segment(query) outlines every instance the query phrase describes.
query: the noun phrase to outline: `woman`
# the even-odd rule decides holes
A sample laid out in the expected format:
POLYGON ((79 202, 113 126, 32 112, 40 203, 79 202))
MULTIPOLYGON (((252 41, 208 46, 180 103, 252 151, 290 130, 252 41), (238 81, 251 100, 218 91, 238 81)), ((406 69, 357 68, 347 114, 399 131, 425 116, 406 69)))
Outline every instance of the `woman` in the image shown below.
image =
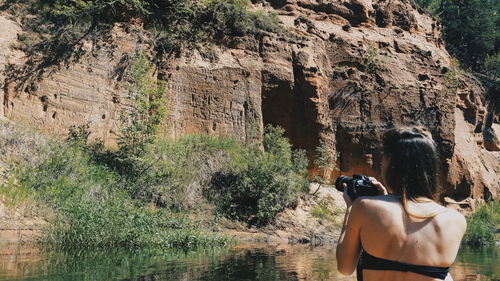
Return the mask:
POLYGON ((347 206, 343 227, 337 246, 337 264, 339 272, 346 275, 352 274, 357 267, 358 280, 416 280, 420 281, 443 280, 453 280, 448 272, 450 266, 455 260, 466 225, 464 217, 457 212, 446 208, 437 203, 440 193, 440 187, 437 181, 438 157, 434 141, 428 132, 420 128, 390 129, 385 132, 383 140, 382 179, 387 188, 375 179, 371 178, 372 184, 379 189, 379 196, 357 198, 353 203, 345 192, 344 196, 347 206))

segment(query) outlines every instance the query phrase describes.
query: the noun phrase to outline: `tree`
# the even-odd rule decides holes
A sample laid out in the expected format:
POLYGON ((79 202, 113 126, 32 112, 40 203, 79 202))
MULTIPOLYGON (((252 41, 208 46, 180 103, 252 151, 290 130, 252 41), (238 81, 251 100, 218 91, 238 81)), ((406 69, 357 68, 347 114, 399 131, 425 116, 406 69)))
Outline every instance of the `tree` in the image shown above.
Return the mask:
POLYGON ((491 0, 416 0, 416 2, 436 17, 442 23, 443 29, 443 36, 449 50, 453 55, 460 59, 462 65, 476 71, 480 71, 488 74, 492 73, 491 69, 497 69, 490 63, 496 61, 492 58, 498 56, 500 45, 500 33, 498 29, 500 25, 500 5, 499 1, 491 0), (488 64, 485 63, 488 58, 488 64))
POLYGON ((165 114, 164 99, 164 95, 166 87, 165 83, 159 82, 153 78, 154 70, 154 66, 142 51, 134 56, 129 73, 129 95, 131 102, 130 106, 122 112, 120 119, 124 126, 121 130, 121 135, 118 139, 119 149, 120 154, 129 157, 140 156, 143 152, 146 145, 153 142, 159 129, 160 124, 165 114))

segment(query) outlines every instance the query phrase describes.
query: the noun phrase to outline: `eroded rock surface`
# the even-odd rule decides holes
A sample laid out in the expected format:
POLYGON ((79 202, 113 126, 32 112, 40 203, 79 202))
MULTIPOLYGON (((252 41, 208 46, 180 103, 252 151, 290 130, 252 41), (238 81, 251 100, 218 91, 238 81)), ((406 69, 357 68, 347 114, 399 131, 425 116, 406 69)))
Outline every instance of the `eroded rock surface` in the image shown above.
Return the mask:
MULTIPOLYGON (((486 102, 484 89, 473 78, 455 71, 440 36, 440 26, 431 16, 407 0, 387 1, 375 0, 323 1, 291 0, 273 0, 255 4, 255 8, 275 12, 293 36, 265 35, 259 38, 227 38, 224 47, 211 47, 183 54, 178 57, 159 58, 157 77, 168 82, 168 117, 165 121, 165 133, 175 137, 185 134, 204 133, 234 136, 242 140, 260 135, 265 124, 281 125, 295 147, 306 149, 310 158, 321 141, 325 142, 333 153, 338 154, 338 166, 343 174, 361 173, 378 176, 380 168, 380 136, 386 127, 420 124, 429 128, 438 144, 443 165, 442 176, 448 195, 458 200, 471 196, 475 198, 496 197, 500 188, 499 119, 486 102), (450 85, 450 77, 461 81, 460 89, 450 85)), ((57 136, 64 136, 71 125, 89 123, 93 135, 112 143, 118 129, 118 119, 121 109, 128 104, 127 88, 122 76, 126 68, 126 63, 137 50, 151 50, 146 40, 139 40, 142 28, 131 25, 115 27, 106 42, 85 42, 86 53, 76 61, 64 66, 54 67, 42 77, 20 88, 12 81, 2 86, 3 114, 8 118, 37 127, 57 136)), ((23 60, 4 60, 14 49, 1 47, 0 52, 0 69, 14 69, 23 65, 23 60)), ((1 33, 3 47, 17 42, 15 36, 1 33)), ((16 24, 5 17, 0 17, 1 23, 16 24)), ((3 70, 0 75, 5 77, 10 72, 3 70)))

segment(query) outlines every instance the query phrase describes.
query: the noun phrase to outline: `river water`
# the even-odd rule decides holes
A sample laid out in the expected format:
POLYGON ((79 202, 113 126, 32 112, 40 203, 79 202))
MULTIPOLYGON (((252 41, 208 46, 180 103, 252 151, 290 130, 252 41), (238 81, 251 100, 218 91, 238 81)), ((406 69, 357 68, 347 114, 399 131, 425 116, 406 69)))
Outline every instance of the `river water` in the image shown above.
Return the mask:
MULTIPOLYGON (((18 247, 0 247, 0 280, 42 280, 53 281, 128 280, 132 281, 217 280, 261 280, 265 281, 284 280, 355 280, 355 276, 341 276, 336 272, 335 251, 333 247, 312 247, 304 245, 291 245, 245 244, 223 249, 204 249, 184 251, 178 250, 130 250, 118 249, 103 251, 43 252, 34 248, 18 247)), ((477 250, 462 248, 451 272, 455 280, 500 280, 500 247, 477 250)))

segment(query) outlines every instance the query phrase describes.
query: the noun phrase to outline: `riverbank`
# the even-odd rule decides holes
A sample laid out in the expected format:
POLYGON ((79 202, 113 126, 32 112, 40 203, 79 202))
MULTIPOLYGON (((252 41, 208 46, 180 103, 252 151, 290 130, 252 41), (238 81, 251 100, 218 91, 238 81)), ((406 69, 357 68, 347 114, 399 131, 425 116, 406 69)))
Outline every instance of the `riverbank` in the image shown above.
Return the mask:
MULTIPOLYGON (((336 241, 340 232, 340 228, 343 217, 343 211, 345 204, 342 198, 342 194, 330 186, 318 186, 318 184, 310 184, 310 194, 299 197, 296 208, 288 208, 281 212, 274 223, 263 227, 253 227, 239 221, 230 220, 222 217, 218 224, 218 232, 229 237, 234 241, 245 244, 255 243, 305 244, 318 246, 333 245, 336 241), (323 213, 317 211, 322 209, 323 213)), ((16 247, 16 245, 33 245, 41 238, 49 223, 45 218, 33 215, 28 206, 16 206, 8 207, 0 202, 0 247, 16 247)))
POLYGON ((335 241, 342 215, 343 201, 339 192, 330 187, 307 184, 304 157, 293 150, 277 129, 270 129, 270 133, 264 136, 264 152, 259 146, 240 144, 234 140, 204 136, 155 143, 144 149, 144 154, 123 157, 119 152, 104 150, 97 145, 87 143, 84 130, 78 128, 71 132, 67 142, 53 142, 31 130, 24 129, 10 122, 1 123, 2 179, 0 220, 4 221, 5 228, 0 230, 3 241, 26 243, 37 241, 70 248, 122 246, 129 247, 174 247, 213 246, 229 243, 229 240, 246 241, 277 241, 295 243, 311 243, 318 245, 335 241))
POLYGON ((224 233, 229 235, 239 242, 246 243, 271 242, 275 243, 308 244, 316 246, 325 245, 333 245, 337 240, 340 233, 341 226, 343 219, 345 204, 342 197, 342 193, 338 192, 334 187, 314 183, 309 186, 309 193, 300 197, 297 201, 295 208, 287 208, 277 216, 276 221, 272 224, 260 228, 250 227, 239 222, 231 221, 225 221, 221 222, 224 233))

